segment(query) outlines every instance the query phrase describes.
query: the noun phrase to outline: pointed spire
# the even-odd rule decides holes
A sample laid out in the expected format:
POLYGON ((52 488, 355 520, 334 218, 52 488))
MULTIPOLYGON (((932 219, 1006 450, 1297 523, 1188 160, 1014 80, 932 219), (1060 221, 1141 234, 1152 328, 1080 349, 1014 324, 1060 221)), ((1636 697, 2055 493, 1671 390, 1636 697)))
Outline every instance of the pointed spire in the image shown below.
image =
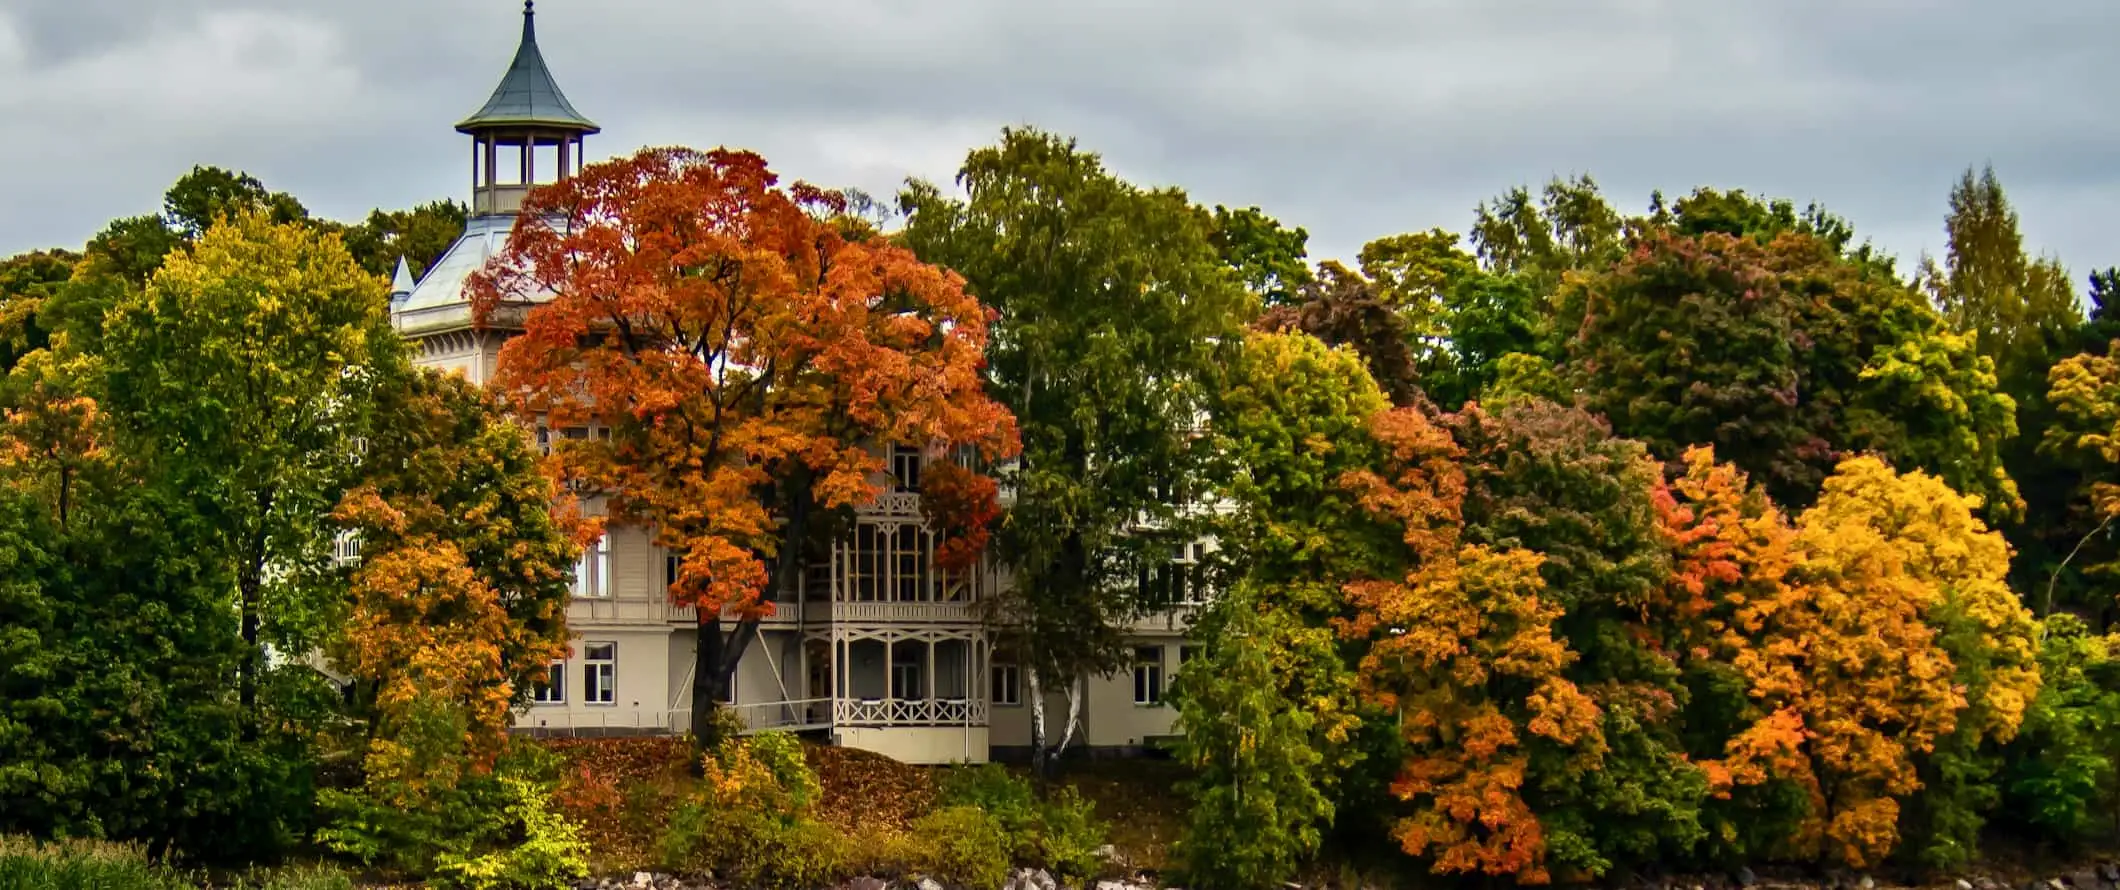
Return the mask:
POLYGON ((525 0, 522 34, 517 52, 503 79, 483 108, 457 125, 457 131, 469 134, 482 129, 499 126, 529 126, 589 134, 598 133, 600 128, 573 108, 559 88, 543 59, 536 41, 534 0, 525 0))
POLYGON ((404 256, 400 254, 393 277, 390 295, 394 302, 404 297, 409 296, 414 289, 415 283, 409 269, 409 264, 404 256))

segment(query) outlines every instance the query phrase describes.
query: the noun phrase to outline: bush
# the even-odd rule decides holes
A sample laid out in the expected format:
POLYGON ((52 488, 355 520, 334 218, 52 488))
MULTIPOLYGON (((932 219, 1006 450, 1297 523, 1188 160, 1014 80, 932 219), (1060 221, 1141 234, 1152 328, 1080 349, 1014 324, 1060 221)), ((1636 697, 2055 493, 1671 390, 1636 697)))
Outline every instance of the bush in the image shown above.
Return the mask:
POLYGON ((1010 845, 998 820, 974 805, 948 806, 915 820, 901 854, 908 869, 947 884, 961 886, 974 890, 998 890, 1007 879, 1011 867, 1010 845))
POLYGON ((730 738, 703 760, 702 794, 677 810, 657 846, 658 859, 664 867, 678 871, 706 871, 721 880, 743 885, 796 890, 834 882, 847 876, 854 851, 839 831, 812 818, 812 810, 821 797, 821 786, 806 762, 800 741, 787 733, 765 733, 745 738, 730 738))
POLYGON ((427 877, 438 887, 556 887, 587 873, 586 852, 577 827, 553 809, 552 798, 557 785, 557 757, 533 744, 513 744, 490 772, 464 774, 451 784, 371 780, 355 791, 325 791, 319 802, 333 818, 317 837, 326 847, 369 864, 380 863, 414 876, 427 877))
POLYGON ((1095 819, 1093 806, 1069 787, 1041 802, 1029 782, 993 763, 957 768, 943 774, 939 802, 945 807, 967 807, 982 811, 999 826, 1010 860, 1037 865, 1064 876, 1086 879, 1095 876, 1100 865, 1096 852, 1105 843, 1105 828, 1095 819))

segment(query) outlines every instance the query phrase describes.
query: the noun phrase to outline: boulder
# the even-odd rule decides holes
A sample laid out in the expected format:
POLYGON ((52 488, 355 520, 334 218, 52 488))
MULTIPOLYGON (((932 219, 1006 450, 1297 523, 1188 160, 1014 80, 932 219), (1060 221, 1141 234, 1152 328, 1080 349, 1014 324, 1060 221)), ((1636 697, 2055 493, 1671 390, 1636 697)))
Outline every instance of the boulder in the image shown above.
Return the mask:
POLYGON ((887 883, 881 879, 871 876, 861 876, 854 878, 843 886, 843 890, 889 890, 887 883))
POLYGON ((2104 882, 2094 870, 2086 869, 2067 876, 2066 881, 2069 885, 2077 890, 2100 890, 2104 882))
POLYGON ((1750 888, 1758 883, 1758 876, 1748 867, 1741 867, 1734 872, 1733 879, 1740 888, 1750 888))

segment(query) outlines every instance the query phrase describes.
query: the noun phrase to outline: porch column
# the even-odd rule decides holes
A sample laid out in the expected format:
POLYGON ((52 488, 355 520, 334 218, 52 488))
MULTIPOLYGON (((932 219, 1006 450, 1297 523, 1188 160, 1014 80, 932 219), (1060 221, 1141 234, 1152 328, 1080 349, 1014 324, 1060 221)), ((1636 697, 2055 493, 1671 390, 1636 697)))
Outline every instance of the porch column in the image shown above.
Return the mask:
POLYGON ((927 643, 927 654, 925 675, 926 697, 930 701, 936 699, 935 688, 935 675, 938 671, 935 656, 935 641, 931 638, 927 643))

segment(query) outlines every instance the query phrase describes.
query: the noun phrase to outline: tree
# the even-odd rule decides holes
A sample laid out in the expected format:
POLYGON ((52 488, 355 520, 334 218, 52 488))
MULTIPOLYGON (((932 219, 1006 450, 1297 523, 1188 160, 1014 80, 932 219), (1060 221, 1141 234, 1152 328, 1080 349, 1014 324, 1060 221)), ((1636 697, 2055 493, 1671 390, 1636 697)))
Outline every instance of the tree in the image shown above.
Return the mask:
POLYGON ((1708 776, 1687 760, 1675 717, 1685 692, 1674 657, 1648 644, 1646 605, 1672 574, 1671 551, 1659 526, 1655 497, 1663 473, 1640 443, 1615 437, 1599 419, 1580 409, 1527 398, 1490 412, 1475 406, 1444 420, 1464 454, 1463 540, 1497 550, 1516 547, 1537 555, 1542 600, 1555 606, 1554 633, 1576 657, 1561 671, 1597 705, 1599 731, 1605 750, 1594 773, 1561 759, 1533 757, 1529 798, 1542 823, 1554 866, 1573 876, 1597 876, 1627 862, 1671 861, 1690 855, 1704 836, 1699 811, 1708 776))
POLYGON ((1617 433, 1644 441, 1657 455, 1674 464, 1688 445, 1711 445, 1784 504, 1806 505, 1835 461, 1845 454, 1874 451, 1939 474, 1959 490, 1980 495, 1993 515, 2009 516, 2022 506, 2002 462, 2002 445, 2015 433, 2013 405, 1995 390, 1992 364, 1947 330, 1905 285, 1869 265, 1848 259, 1816 236, 1786 231, 1766 241, 1714 232, 1688 237, 1666 228, 1638 233, 1626 258, 1600 274, 1577 277, 1562 289, 1556 325, 1569 331, 1564 372, 1590 408, 1606 415, 1617 433))
POLYGON ((1195 493, 1206 444, 1192 432, 1255 305, 1212 240, 1212 218, 1173 189, 1146 190, 1121 181, 1072 141, 1032 129, 1010 129, 997 145, 972 151, 957 176, 965 197, 946 196, 932 184, 912 183, 899 198, 908 220, 900 238, 922 258, 962 273, 970 291, 1000 313, 989 346, 991 393, 1017 417, 1024 437, 1021 464, 1009 477, 1016 496, 999 537, 1015 575, 1016 600, 1008 608, 1030 687, 1034 746, 1042 766, 1047 753, 1043 690, 1048 682, 1074 696, 1078 678, 1119 666, 1122 623, 1138 611, 1141 592, 1126 582, 1141 562, 1168 545, 1137 530, 1160 527, 1180 534, 1181 504, 1195 493))
POLYGON ((1283 886, 1300 863, 1316 852, 1335 814, 1329 778, 1340 764, 1332 749, 1346 743, 1352 722, 1343 708, 1350 689, 1339 685, 1352 676, 1342 668, 1331 628, 1303 624, 1289 611, 1268 607, 1255 581, 1243 580, 1227 592, 1192 629, 1206 649, 1183 667, 1170 695, 1179 711, 1179 759, 1195 771, 1183 786, 1191 801, 1191 822, 1179 846, 1190 879, 1197 884, 1246 890, 1283 886), (1308 699, 1291 694, 1290 687, 1314 694, 1308 699), (1318 673, 1329 679, 1320 687, 1318 673))
POLYGON ((2059 360, 2077 350, 2085 319, 2065 270, 2055 257, 2032 258, 2025 250, 2017 216, 1991 166, 1977 175, 1969 167, 1952 190, 1945 225, 1948 248, 1942 270, 1925 257, 1920 275, 1925 289, 1954 329, 1970 337, 1979 354, 1993 360, 1997 387, 2014 401, 2016 426, 2023 434, 2006 444, 2003 459, 2028 504, 2023 516, 1997 516, 2014 520, 2008 529, 2019 554, 2020 582, 2029 586, 2050 576, 2069 547, 2090 528, 2069 515, 2075 479, 2039 454, 2039 443, 2057 418, 2046 400, 2049 369, 2059 360))
POLYGON ((344 227, 343 236, 349 249, 363 268, 372 274, 385 277, 391 276, 400 257, 406 259, 412 276, 421 276, 462 235, 469 208, 451 199, 421 204, 407 210, 374 210, 359 224, 344 227))
POLYGON ((1781 511, 1733 465, 1717 462, 1711 447, 1693 447, 1684 454, 1684 471, 1657 493, 1658 516, 1673 549, 1674 572, 1647 604, 1648 629, 1657 648, 1680 661, 1688 693, 1681 714, 1687 752, 1710 776, 1709 800, 1703 804, 1711 852, 1725 859, 1810 857, 1818 840, 1827 811, 1819 776, 1805 752, 1804 716, 1791 704, 1807 687, 1796 652, 1774 625, 1812 604, 1792 575, 1800 559, 1795 530, 1781 511))
POLYGON ((1345 589, 1356 616, 1339 624, 1343 636, 1369 644, 1359 666, 1360 690, 1378 707, 1394 715, 1408 752, 1391 791, 1415 808, 1397 824, 1397 837, 1408 855, 1430 855, 1436 873, 1473 872, 1514 875, 1520 884, 1548 881, 1548 843, 1542 820, 1527 798, 1537 785, 1533 762, 1555 763, 1577 777, 1597 768, 1605 750, 1598 705, 1564 673, 1578 656, 1555 629, 1565 608, 1546 594, 1537 553, 1460 542, 1459 506, 1467 484, 1451 435, 1410 407, 1379 414, 1372 430, 1388 454, 1381 470, 1350 473, 1346 481, 1366 511, 1401 527, 1409 571, 1403 576, 1353 582, 1345 589))
POLYGON ((357 485, 345 493, 333 514, 359 544, 355 564, 339 570, 349 589, 345 628, 329 648, 334 664, 352 676, 359 692, 353 712, 367 727, 358 788, 325 790, 319 802, 332 817, 318 836, 328 847, 371 860, 385 858, 418 875, 480 853, 513 863, 568 849, 571 832, 546 815, 552 778, 511 748, 507 734, 512 707, 526 701, 530 687, 548 682, 549 663, 566 655, 564 616, 572 561, 579 548, 570 536, 569 505, 555 504, 559 491, 541 471, 528 431, 504 417, 498 397, 451 374, 423 369, 380 393, 376 424, 367 439, 357 485))
POLYGON ((50 332, 38 315, 55 292, 70 279, 74 268, 81 260, 80 255, 64 250, 33 251, 0 261, 0 373, 11 369, 28 353, 45 348, 49 343, 50 332))
POLYGON ((1826 822, 1822 832, 1834 856, 1858 867, 1876 862, 1899 843, 1901 800, 1931 784, 1917 804, 1926 810, 1926 841, 1964 842, 1956 833, 1970 814, 1953 811, 1958 777, 1941 773, 1936 758, 1921 756, 1962 732, 1961 743, 2009 740, 2038 687, 2030 615, 2006 588, 2007 545, 1975 518, 1971 501, 1925 473, 1900 474, 1873 457, 1843 461, 1817 503, 1798 518, 1798 542, 1805 555, 1797 576, 1810 606, 1778 610, 1776 635, 1794 639, 1766 644, 1771 650, 1811 653, 1796 663, 1805 681, 1794 704, 1812 740, 1807 746, 1817 774, 1825 778, 1826 822))
POLYGON ((538 467, 538 456, 526 430, 505 418, 498 398, 453 375, 423 369, 379 393, 376 421, 366 439, 357 485, 343 494, 333 515, 358 543, 358 561, 347 570, 350 611, 333 653, 335 663, 371 687, 372 737, 390 739, 393 723, 421 707, 447 707, 461 712, 474 750, 489 757, 499 749, 511 706, 527 699, 527 690, 546 681, 549 663, 565 654, 564 612, 577 545, 571 505, 557 504, 558 491, 538 467))
POLYGON ((1382 724, 1365 730, 1363 707, 1354 696, 1354 657, 1333 633, 1333 621, 1353 617, 1338 585, 1388 566, 1395 537, 1388 527, 1365 516, 1339 482, 1344 473, 1372 468, 1380 453, 1367 434, 1370 420, 1388 406, 1357 355, 1301 334, 1254 333, 1215 404, 1210 429, 1218 458, 1212 477, 1224 504, 1213 527, 1222 593, 1188 630, 1200 653, 1180 669, 1171 697, 1179 712, 1177 756, 1200 771, 1186 786, 1195 806, 1182 849, 1194 880, 1219 886, 1260 887, 1282 884, 1320 844, 1350 767, 1368 753, 1368 735, 1392 731, 1382 724))
POLYGON ((882 462, 871 449, 881 442, 945 449, 974 445, 991 461, 1014 453, 1014 428, 1005 409, 985 396, 980 373, 990 311, 964 290, 960 279, 878 239, 848 240, 829 220, 844 211, 843 198, 800 184, 785 188, 754 153, 647 149, 627 159, 599 164, 529 197, 508 247, 469 284, 480 323, 523 328, 501 351, 496 381, 518 415, 558 429, 595 426, 609 434, 564 443, 548 466, 562 484, 596 492, 612 520, 653 525, 657 542, 683 558, 668 592, 672 604, 697 609, 699 636, 692 705, 693 732, 703 748, 717 743, 716 703, 760 620, 788 595, 815 548, 830 539, 834 514, 875 499, 882 462), (725 614, 737 627, 725 637, 725 614))
POLYGON ((44 836, 97 836, 145 843, 151 855, 223 863, 269 859, 297 841, 308 803, 309 779, 283 737, 241 742, 246 722, 229 687, 242 651, 232 622, 229 567, 212 559, 213 532, 189 492, 174 490, 96 397, 101 369, 92 357, 41 350, 24 357, 0 391, 0 643, 0 830, 44 836))
POLYGON ((1255 328, 1269 332, 1301 332, 1332 346, 1350 346, 1366 361, 1370 375, 1398 405, 1412 405, 1421 399, 1419 371, 1406 322, 1363 276, 1331 260, 1320 265, 1318 278, 1302 287, 1298 303, 1270 308, 1255 321, 1255 328))
POLYGON ((2055 351, 2067 347, 2083 319, 2065 271, 2054 258, 2033 259, 2025 253, 2016 215, 1990 165, 1976 177, 1970 167, 1952 190, 1945 228, 1948 247, 1944 269, 1925 268, 1925 283, 1940 310, 1956 329, 1974 334, 1980 354, 1993 358, 2005 389, 2021 401, 2037 395, 2055 351))
POLYGON ((233 578, 245 652, 240 672, 240 700, 254 726, 264 722, 259 699, 266 645, 282 652, 304 652, 321 640, 329 607, 294 579, 329 555, 332 527, 328 518, 351 466, 357 439, 364 434, 370 386, 398 375, 405 361, 400 340, 389 325, 382 282, 358 269, 337 238, 247 211, 205 230, 188 253, 172 254, 143 291, 129 295, 113 308, 103 345, 108 369, 109 411, 153 453, 167 475, 163 483, 198 499, 205 519, 218 531, 212 552, 233 578))
POLYGON ((1213 212, 1213 227, 1209 240, 1248 289, 1267 306, 1287 305, 1296 301, 1299 289, 1314 279, 1306 260, 1308 232, 1302 228, 1288 229, 1256 207, 1234 210, 1218 205, 1213 212))
POLYGON ((1609 205, 1590 176, 1582 174, 1572 179, 1552 178, 1535 202, 1527 188, 1518 187, 1478 206, 1470 237, 1483 266, 1497 274, 1519 278, 1535 294, 1543 298, 1553 294, 1569 271, 1593 272, 1618 259, 1624 251, 1625 220, 1609 205))
MULTIPOLYGON (((2120 356, 2110 347, 2102 353, 2082 353, 2057 363, 2049 372, 2050 388, 2046 400, 2054 412, 2054 421, 2044 430, 2038 453, 2048 461, 2074 474, 2068 527, 2079 532, 2038 587, 2041 613, 2050 614, 2055 610, 2057 589, 2068 579, 2071 592, 2087 582, 2092 591, 2103 590, 2103 582, 2120 569, 2120 557, 2108 532, 2120 513, 2120 356)), ((2103 614, 2113 605, 2107 596, 2071 596, 2103 614)))

